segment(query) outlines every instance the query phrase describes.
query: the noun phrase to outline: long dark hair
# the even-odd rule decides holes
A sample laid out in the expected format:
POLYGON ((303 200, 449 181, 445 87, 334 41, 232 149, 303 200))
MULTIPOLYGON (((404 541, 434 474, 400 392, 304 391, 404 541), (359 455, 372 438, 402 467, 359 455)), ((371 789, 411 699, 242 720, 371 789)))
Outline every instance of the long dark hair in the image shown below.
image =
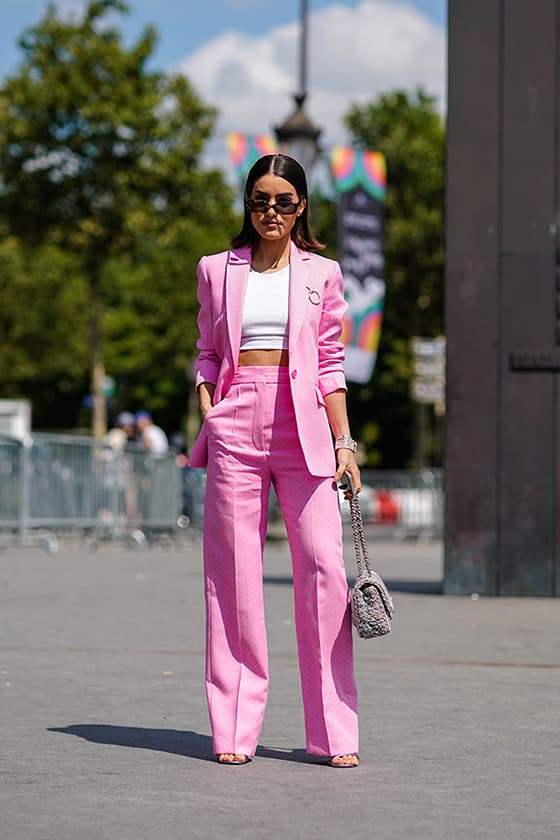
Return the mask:
POLYGON ((314 236, 311 230, 309 220, 309 211, 308 192, 306 176, 303 168, 296 160, 283 154, 261 156, 254 164, 247 175, 244 192, 244 215, 242 229, 231 241, 231 248, 237 248, 248 245, 252 246, 257 242, 259 237, 252 223, 251 215, 246 205, 247 200, 251 197, 254 185, 259 178, 266 174, 271 174, 283 178, 292 185, 300 199, 304 198, 307 202, 303 211, 297 218, 291 232, 291 238, 298 247, 303 250, 320 250, 325 247, 314 236))

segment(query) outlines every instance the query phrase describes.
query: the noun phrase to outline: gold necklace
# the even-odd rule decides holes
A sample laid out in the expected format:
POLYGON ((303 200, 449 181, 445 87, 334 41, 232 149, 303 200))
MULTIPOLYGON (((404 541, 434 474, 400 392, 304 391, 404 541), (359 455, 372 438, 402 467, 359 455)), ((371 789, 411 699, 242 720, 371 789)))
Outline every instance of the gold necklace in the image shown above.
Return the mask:
POLYGON ((279 270, 289 265, 289 256, 286 260, 284 265, 279 265, 283 260, 283 256, 281 256, 268 265, 257 268, 258 261, 253 260, 251 266, 252 270, 256 271, 258 273, 266 273, 272 270, 279 270))

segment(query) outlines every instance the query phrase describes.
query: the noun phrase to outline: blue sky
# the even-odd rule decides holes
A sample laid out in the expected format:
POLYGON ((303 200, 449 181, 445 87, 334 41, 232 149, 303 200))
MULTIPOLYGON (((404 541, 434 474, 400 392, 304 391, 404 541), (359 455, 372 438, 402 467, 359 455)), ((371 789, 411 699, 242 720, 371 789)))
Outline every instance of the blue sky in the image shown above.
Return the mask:
MULTIPOLYGON (((233 131, 268 134, 293 111, 293 95, 298 89, 299 0, 130 0, 130 15, 117 18, 128 42, 133 41, 148 23, 155 24, 160 36, 154 64, 159 69, 184 73, 204 102, 215 106, 219 115, 213 136, 206 151, 209 162, 224 162, 226 132, 233 131)), ((311 118, 322 128, 321 143, 325 149, 348 141, 343 118, 353 103, 363 104, 392 89, 415 90, 419 85, 435 96, 443 112, 446 99, 446 0, 309 0, 309 26, 308 97, 306 108, 311 118)), ((23 29, 38 22, 47 7, 47 0, 0 0, 0 78, 16 69, 18 60, 17 39, 23 29)), ((76 13, 85 6, 85 0, 60 0, 54 5, 68 13, 76 13)))
MULTIPOLYGON (((229 30, 236 30, 254 36, 262 35, 272 28, 296 21, 299 15, 299 0, 180 0, 130 0, 130 16, 123 18, 123 28, 130 38, 136 36, 147 23, 155 24, 161 36, 156 58, 158 65, 165 69, 179 62, 206 42, 229 30)), ((4 75, 14 69, 20 55, 15 44, 23 29, 36 23, 41 17, 47 5, 46 0, 0 0, 1 19, 0 34, 0 75, 4 75)), ((412 6, 442 27, 445 23, 447 0, 410 0, 404 5, 401 0, 388 0, 394 4, 412 6)), ((359 0, 310 0, 309 4, 311 13, 336 5, 350 7, 359 5, 359 0)), ((81 0, 60 0, 56 5, 61 8, 80 8, 81 0)))

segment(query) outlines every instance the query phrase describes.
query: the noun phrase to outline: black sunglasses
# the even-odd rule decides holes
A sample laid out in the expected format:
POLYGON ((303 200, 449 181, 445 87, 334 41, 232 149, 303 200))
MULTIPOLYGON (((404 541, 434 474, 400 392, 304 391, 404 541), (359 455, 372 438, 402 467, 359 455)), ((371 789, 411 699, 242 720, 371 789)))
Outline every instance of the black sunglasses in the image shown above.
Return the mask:
POLYGON ((271 206, 277 213, 284 215, 291 215, 295 214, 300 203, 300 201, 294 202, 284 198, 280 198, 272 205, 269 200, 257 198, 253 199, 248 199, 246 202, 247 209, 252 213, 266 213, 271 206))

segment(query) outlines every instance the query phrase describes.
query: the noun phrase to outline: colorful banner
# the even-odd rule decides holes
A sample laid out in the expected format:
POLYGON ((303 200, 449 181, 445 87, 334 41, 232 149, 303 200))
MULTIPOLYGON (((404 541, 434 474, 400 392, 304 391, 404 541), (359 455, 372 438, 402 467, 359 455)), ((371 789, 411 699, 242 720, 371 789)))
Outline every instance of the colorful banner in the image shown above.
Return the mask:
POLYGON ((386 194, 386 165, 384 156, 380 152, 365 151, 359 152, 350 147, 334 147, 331 156, 331 171, 338 193, 347 192, 358 186, 362 186, 366 192, 378 201, 384 202, 386 194))
POLYGON ((277 153, 277 146, 276 141, 273 137, 265 135, 254 135, 237 132, 229 132, 226 137, 226 143, 230 160, 240 183, 244 184, 247 174, 251 167, 260 156, 277 153))
POLYGON ((345 370, 348 381, 368 383, 375 366, 381 330, 385 292, 384 263, 382 248, 383 204, 386 193, 386 169, 384 156, 377 152, 360 152, 348 147, 336 147, 331 154, 331 170, 335 186, 339 194, 337 229, 339 258, 344 276, 345 294, 349 307, 344 320, 342 338, 345 345, 345 370))

